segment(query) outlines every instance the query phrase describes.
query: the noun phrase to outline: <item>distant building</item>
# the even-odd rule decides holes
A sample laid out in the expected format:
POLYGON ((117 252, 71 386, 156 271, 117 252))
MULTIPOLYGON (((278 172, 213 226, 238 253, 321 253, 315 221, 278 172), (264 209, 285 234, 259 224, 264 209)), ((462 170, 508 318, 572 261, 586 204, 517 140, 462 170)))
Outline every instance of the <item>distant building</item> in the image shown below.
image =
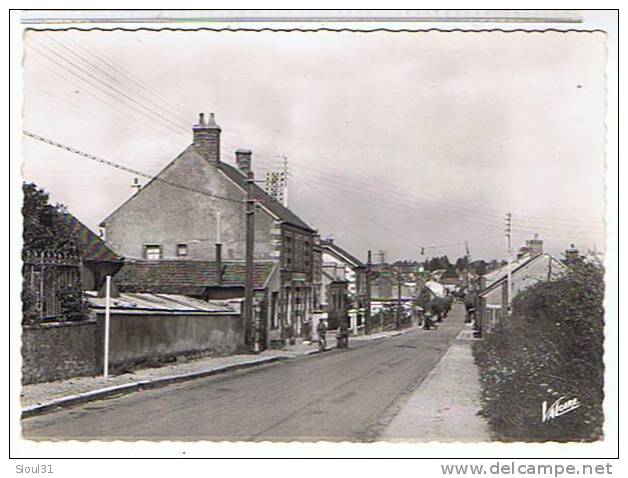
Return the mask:
POLYGON ((325 305, 328 313, 329 327, 334 328, 338 325, 340 317, 350 317, 350 327, 355 330, 363 325, 364 312, 366 293, 366 268, 364 263, 347 251, 339 246, 333 239, 320 240, 322 255, 323 288, 327 291, 325 305), (337 306, 340 302, 333 302, 332 296, 338 294, 342 288, 347 297, 341 310, 337 306))
MULTIPOLYGON (((235 152, 236 167, 221 161, 221 130, 211 113, 208 122, 202 113, 193 129, 193 142, 155 177, 101 222, 106 241, 117 251, 133 261, 217 261, 216 242, 221 244, 221 259, 225 261, 242 261, 245 257, 245 203, 248 173, 253 168, 251 150, 241 149, 235 152)), ((256 203, 254 257, 256 261, 273 261, 277 262, 280 285, 277 291, 278 328, 267 330, 269 340, 292 341, 303 334, 319 299, 314 280, 316 231, 290 210, 274 199, 254 183, 253 194, 256 203)))
POLYGON ((543 241, 535 237, 535 239, 526 241, 526 245, 519 254, 517 259, 510 264, 501 267, 481 277, 481 289, 478 295, 480 310, 480 321, 481 333, 490 330, 497 321, 508 314, 508 272, 510 268, 511 284, 511 298, 515 297, 522 291, 540 281, 550 281, 556 279, 567 270, 565 264, 548 253, 543 251, 543 241))

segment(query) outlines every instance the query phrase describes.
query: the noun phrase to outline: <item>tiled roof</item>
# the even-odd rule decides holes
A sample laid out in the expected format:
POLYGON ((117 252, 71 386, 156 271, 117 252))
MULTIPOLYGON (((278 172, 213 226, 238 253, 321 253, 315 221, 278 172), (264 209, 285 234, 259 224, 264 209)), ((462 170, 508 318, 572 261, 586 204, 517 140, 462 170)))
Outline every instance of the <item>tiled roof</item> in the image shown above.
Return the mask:
MULTIPOLYGON (((139 261, 127 262, 117 274, 114 279, 116 285, 120 291, 131 292, 144 292, 168 294, 201 295, 207 287, 218 286, 218 274, 216 263, 212 261, 175 260, 161 260, 159 261, 139 261)), ((244 286, 245 278, 245 262, 223 262, 224 269, 222 286, 244 286)), ((256 261, 254 271, 254 288, 259 289, 263 288, 276 263, 271 261, 256 261)))
MULTIPOLYGON (((296 227, 310 231, 315 231, 293 212, 271 197, 261 188, 255 183, 253 189, 254 198, 281 220, 296 227)), ((246 177, 234 167, 224 162, 218 162, 218 168, 226 174, 230 179, 238 184, 242 188, 246 190, 247 186, 246 177)))
POLYGON ((60 217, 63 222, 68 225, 72 234, 76 240, 81 254, 84 260, 100 262, 120 262, 124 260, 123 257, 117 254, 98 236, 76 218, 76 217, 69 213, 63 213, 60 217))

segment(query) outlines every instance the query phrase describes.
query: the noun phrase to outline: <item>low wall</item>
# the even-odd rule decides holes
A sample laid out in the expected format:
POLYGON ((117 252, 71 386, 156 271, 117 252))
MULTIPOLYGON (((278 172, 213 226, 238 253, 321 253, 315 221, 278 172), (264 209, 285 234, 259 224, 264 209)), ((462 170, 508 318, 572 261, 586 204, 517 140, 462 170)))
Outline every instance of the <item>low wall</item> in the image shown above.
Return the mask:
MULTIPOLYGON (((109 349, 110 369, 114 371, 142 363, 173 360, 181 356, 197 356, 232 353, 242 351, 244 344, 243 322, 240 315, 217 314, 207 315, 167 315, 115 314, 111 315, 110 330, 110 345, 109 349)), ((99 319, 103 321, 103 316, 99 313, 99 319)))
POLYGON ((95 375, 102 372, 102 334, 99 322, 91 319, 90 321, 57 323, 23 327, 22 338, 22 383, 27 384, 66 379, 71 377, 95 375))
MULTIPOLYGON (((244 333, 241 315, 214 314, 200 315, 161 315, 119 314, 112 313, 110 324, 110 345, 109 350, 110 372, 115 373, 140 364, 175 360, 183 357, 195 357, 233 353, 244 351, 244 333)), ((95 320, 71 323, 67 322, 24 327, 22 337, 22 384, 28 384, 67 379, 73 377, 98 375, 103 372, 104 314, 98 314, 95 320)))

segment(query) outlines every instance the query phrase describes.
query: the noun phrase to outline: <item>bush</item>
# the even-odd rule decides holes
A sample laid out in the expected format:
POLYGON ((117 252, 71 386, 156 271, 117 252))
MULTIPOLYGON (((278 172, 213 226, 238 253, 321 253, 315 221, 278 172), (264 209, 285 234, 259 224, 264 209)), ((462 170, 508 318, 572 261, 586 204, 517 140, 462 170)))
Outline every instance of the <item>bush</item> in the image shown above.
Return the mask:
POLYGON ((518 295, 513 301, 513 315, 501 320, 485 339, 474 344, 474 357, 480 369, 483 400, 482 414, 486 417, 496 438, 505 441, 593 441, 602 438, 604 369, 603 360, 603 299, 604 293, 602 265, 580 261, 572 265, 569 271, 558 280, 538 283, 518 295), (548 407, 561 396, 568 400, 576 396, 581 404, 580 408, 546 422, 542 421, 542 403, 546 401, 548 407))

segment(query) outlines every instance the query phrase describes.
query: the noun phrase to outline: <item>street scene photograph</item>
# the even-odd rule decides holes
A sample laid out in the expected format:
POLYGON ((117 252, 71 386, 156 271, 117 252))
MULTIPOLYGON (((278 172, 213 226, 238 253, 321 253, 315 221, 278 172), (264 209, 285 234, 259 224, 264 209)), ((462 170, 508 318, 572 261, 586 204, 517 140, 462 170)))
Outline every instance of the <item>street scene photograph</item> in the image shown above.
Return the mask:
POLYGON ((21 218, 21 319, 15 310, 10 320, 21 322, 21 356, 20 422, 22 439, 34 442, 97 441, 439 443, 570 443, 596 444, 606 439, 605 324, 618 318, 605 314, 606 186, 607 37, 603 31, 473 31, 469 30, 363 31, 127 28, 27 28, 23 33, 20 214, 21 218))

